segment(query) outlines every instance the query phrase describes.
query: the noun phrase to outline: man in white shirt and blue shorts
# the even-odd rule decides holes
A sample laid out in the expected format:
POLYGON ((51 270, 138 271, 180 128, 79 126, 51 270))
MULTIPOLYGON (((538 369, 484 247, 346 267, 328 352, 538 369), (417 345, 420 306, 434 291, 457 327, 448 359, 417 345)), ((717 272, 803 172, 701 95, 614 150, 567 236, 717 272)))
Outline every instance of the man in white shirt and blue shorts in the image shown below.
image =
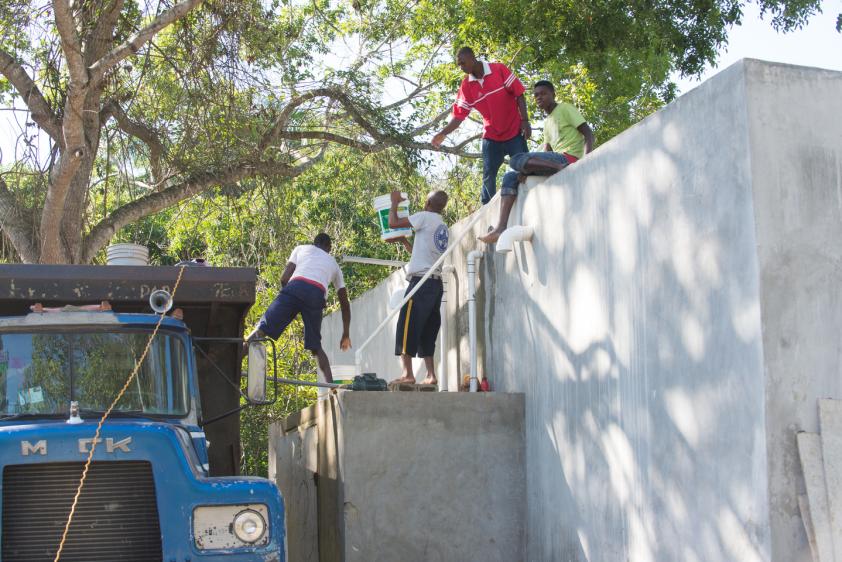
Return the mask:
POLYGON ((320 368, 327 382, 333 381, 329 360, 321 345, 321 324, 328 284, 332 283, 337 290, 343 321, 343 332, 340 342, 340 349, 344 351, 350 348, 351 343, 349 335, 350 321, 350 304, 344 282, 343 274, 336 261, 330 254, 331 248, 331 239, 326 233, 319 233, 311 244, 296 246, 291 253, 281 279, 282 290, 269 306, 255 329, 247 338, 267 336, 276 340, 297 315, 301 315, 304 326, 304 347, 316 357, 320 368))
MULTIPOLYGON (((437 384, 433 358, 437 336, 441 325, 440 309, 443 293, 443 286, 440 270, 434 272, 409 301, 401 309, 396 332, 395 354, 401 357, 402 377, 391 382, 415 383, 412 367, 412 357, 423 357, 428 374, 421 384, 437 384)), ((447 193, 439 190, 431 192, 428 196, 423 210, 408 217, 397 217, 397 206, 403 198, 400 191, 392 191, 389 218, 389 228, 414 228, 414 245, 404 238, 394 240, 402 243, 412 254, 406 269, 409 285, 405 294, 412 290, 448 247, 449 230, 441 215, 448 201, 447 193)))

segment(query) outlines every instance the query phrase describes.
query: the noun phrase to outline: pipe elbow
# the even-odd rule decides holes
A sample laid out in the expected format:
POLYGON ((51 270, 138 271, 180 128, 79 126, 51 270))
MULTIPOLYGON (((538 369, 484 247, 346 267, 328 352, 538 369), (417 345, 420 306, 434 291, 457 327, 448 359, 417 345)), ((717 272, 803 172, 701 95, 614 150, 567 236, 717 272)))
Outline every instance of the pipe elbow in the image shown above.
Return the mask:
POLYGON ((500 236, 496 244, 496 251, 499 253, 507 253, 512 251, 513 249, 514 242, 521 241, 531 241, 534 234, 534 227, 519 225, 507 228, 500 236))
POLYGON ((468 253, 467 257, 467 261, 470 262, 474 262, 478 259, 482 258, 484 254, 484 252, 480 250, 473 250, 468 253))

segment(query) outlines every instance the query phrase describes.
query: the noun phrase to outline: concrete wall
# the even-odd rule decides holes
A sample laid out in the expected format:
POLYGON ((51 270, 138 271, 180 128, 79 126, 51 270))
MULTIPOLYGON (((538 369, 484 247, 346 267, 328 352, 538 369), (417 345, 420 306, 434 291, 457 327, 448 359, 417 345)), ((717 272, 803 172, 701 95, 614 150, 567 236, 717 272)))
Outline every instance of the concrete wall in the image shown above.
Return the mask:
MULTIPOLYGON (((519 198, 509 224, 533 225, 536 239, 505 256, 486 250, 481 270, 479 302, 483 368, 496 390, 526 394, 528 560, 808 561, 809 553, 795 498, 804 489, 795 454, 795 430, 818 431, 815 397, 842 397, 839 362, 842 315, 840 249, 842 197, 842 73, 743 60, 604 145, 577 164, 543 182, 533 178, 519 198)), ((453 256, 457 272, 448 309, 452 337, 446 351, 453 390, 457 373, 468 372, 465 255, 480 244, 471 235, 453 256)), ((384 315, 388 290, 381 286, 353 303, 353 338, 359 343, 384 315)), ((394 363, 392 331, 380 337, 366 355, 366 365, 381 373, 394 363)), ((493 210, 475 229, 482 233, 498 212, 493 210)), ((329 334, 339 324, 328 319, 329 334)))
POLYGON ((271 425, 269 431, 268 477, 276 482, 282 492, 285 504, 286 522, 287 560, 291 562, 319 562, 318 493, 316 484, 318 471, 318 449, 317 404, 271 425))
POLYGON ((842 73, 792 66, 753 63, 746 66, 752 182, 761 289, 760 306, 763 323, 763 345, 766 375, 767 443, 770 490, 770 516, 773 530, 772 549, 775 560, 809 560, 795 493, 805 490, 795 444, 795 430, 819 432, 817 398, 842 398, 842 340, 838 337, 842 327, 842 245, 842 73))
POLYGON ((382 562, 509 561, 524 560, 526 496, 524 414, 524 396, 509 394, 448 394, 421 392, 339 392, 297 418, 273 425, 270 437, 271 476, 275 478, 289 506, 288 535, 289 559, 298 562, 315 561, 382 562), (316 433, 319 439, 315 448, 307 446, 316 433), (318 508, 312 512, 314 489, 318 508))
POLYGON ((730 560, 746 562, 769 559, 770 532, 766 496, 763 363, 749 163, 747 120, 742 66, 729 70, 628 131, 570 169, 531 189, 516 212, 516 221, 536 227, 535 241, 506 256, 489 255, 485 313, 488 324, 486 364, 500 391, 518 388, 527 393, 527 412, 529 560, 730 560))

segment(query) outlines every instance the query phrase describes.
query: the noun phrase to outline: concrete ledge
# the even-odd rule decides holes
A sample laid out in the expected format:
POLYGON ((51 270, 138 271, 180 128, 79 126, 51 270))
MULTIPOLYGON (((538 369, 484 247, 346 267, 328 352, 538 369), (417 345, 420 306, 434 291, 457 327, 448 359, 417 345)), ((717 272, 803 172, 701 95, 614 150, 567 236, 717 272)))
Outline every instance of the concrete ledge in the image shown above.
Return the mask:
POLYGON ((317 422, 317 406, 315 404, 307 408, 303 409, 288 416, 278 423, 284 434, 294 431, 302 431, 309 427, 314 426, 317 422))

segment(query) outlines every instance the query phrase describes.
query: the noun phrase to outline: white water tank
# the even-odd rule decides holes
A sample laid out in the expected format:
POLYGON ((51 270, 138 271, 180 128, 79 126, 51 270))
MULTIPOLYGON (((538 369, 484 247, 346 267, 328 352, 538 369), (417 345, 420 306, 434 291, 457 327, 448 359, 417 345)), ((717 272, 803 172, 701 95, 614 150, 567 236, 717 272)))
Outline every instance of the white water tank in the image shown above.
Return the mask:
POLYGON ((106 250, 107 265, 147 266, 149 262, 149 252, 147 247, 142 245, 131 243, 120 243, 108 246, 106 250))

